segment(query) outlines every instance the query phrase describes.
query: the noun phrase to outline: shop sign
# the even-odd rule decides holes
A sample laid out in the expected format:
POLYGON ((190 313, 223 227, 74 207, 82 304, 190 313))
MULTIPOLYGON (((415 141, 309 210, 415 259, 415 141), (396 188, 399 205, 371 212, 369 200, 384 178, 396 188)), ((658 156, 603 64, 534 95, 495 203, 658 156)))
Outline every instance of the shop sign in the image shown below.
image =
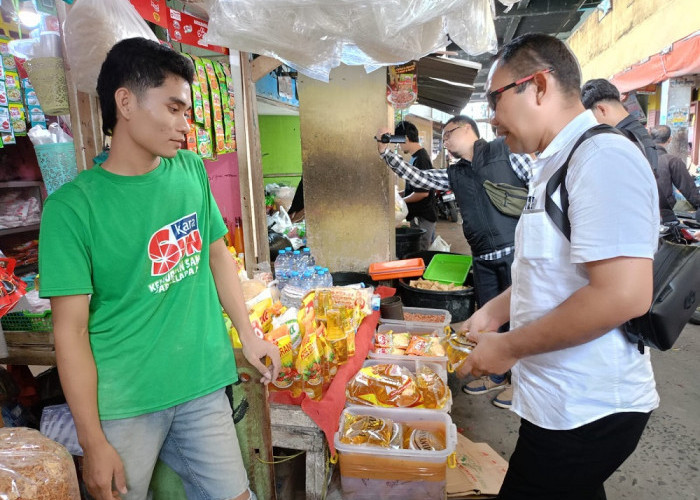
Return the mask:
POLYGON ((199 47, 224 54, 229 54, 228 48, 207 44, 202 40, 208 29, 208 24, 203 20, 182 12, 168 8, 169 13, 168 20, 168 32, 172 40, 176 42, 199 47))
POLYGON ((130 0, 131 3, 135 8, 141 17, 145 20, 167 29, 168 27, 168 20, 166 14, 167 14, 166 10, 167 8, 165 0, 130 0))
POLYGON ((394 109, 404 109, 409 107, 416 101, 417 95, 417 86, 416 63, 412 62, 396 66, 390 66, 388 71, 387 94, 387 101, 391 104, 394 109))

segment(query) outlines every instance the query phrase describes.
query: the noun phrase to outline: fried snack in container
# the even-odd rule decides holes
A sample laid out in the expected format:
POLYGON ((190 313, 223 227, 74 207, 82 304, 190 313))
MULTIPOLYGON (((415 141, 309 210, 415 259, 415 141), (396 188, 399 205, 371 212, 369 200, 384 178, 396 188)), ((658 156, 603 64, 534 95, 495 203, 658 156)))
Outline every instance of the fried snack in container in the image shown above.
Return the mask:
POLYGON ((363 444, 388 448, 394 436, 394 422, 390 419, 385 419, 368 415, 353 415, 347 414, 345 417, 344 426, 341 437, 341 442, 349 444, 363 444))
POLYGON ((396 348, 403 349, 407 349, 410 343, 411 339, 411 335, 408 333, 392 333, 392 346, 396 348))
POLYGON ((408 369, 395 364, 380 364, 376 365, 363 367, 348 383, 346 387, 346 396, 349 401, 356 404, 385 407, 411 407, 420 403, 420 395, 414 378, 408 369))
POLYGON ((444 407, 448 398, 449 392, 444 380, 434 371, 426 366, 418 368, 415 378, 418 391, 421 397, 422 404, 425 408, 436 409, 440 409, 444 407))
POLYGON ((429 340, 428 348, 427 352, 427 356, 438 357, 446 357, 445 347, 441 344, 439 337, 431 337, 429 340))
POLYGON ((412 355, 423 356, 427 354, 429 345, 429 341, 426 337, 418 336, 413 335, 411 338, 407 348, 405 352, 406 355, 412 355))
POLYGON ((5 499, 50 500, 80 500, 80 492, 74 464, 71 455, 63 446, 40 434, 37 430, 20 427, 0 429, 0 498, 5 499))
POLYGON ((375 333, 375 346, 378 348, 390 348, 393 346, 391 330, 389 332, 375 333))

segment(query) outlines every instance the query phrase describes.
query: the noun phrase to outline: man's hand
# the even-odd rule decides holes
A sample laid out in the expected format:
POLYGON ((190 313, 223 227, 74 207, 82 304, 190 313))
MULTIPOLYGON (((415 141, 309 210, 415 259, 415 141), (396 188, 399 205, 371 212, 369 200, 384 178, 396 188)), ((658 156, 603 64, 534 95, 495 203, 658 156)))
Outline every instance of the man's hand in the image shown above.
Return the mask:
POLYGON ((508 334, 493 332, 487 332, 485 333, 470 333, 467 338, 478 344, 457 371, 458 376, 463 377, 469 374, 479 377, 486 374, 500 374, 505 373, 519 360, 511 354, 508 345, 508 334))
POLYGON ((490 331, 496 331, 501 325, 498 320, 489 315, 487 309, 483 308, 480 308, 466 320, 460 323, 453 324, 452 327, 456 332, 461 332, 465 331, 475 333, 490 331))
POLYGON ((83 479, 90 494, 97 500, 112 500, 121 498, 120 494, 126 494, 127 492, 125 476, 122 462, 116 450, 105 440, 97 445, 84 448, 84 464, 83 479))
MULTIPOLYGON (((392 130, 387 127, 386 127, 378 129, 378 130, 375 137, 379 138, 384 134, 392 134, 392 130)), ((387 149, 389 145, 389 144, 377 141, 377 146, 379 154, 383 154, 387 149)))
POLYGON ((259 382, 266 384, 277 379, 281 366, 279 350, 276 345, 261 339, 254 335, 252 335, 243 342, 243 353, 246 358, 263 376, 259 382), (272 361, 272 371, 260 360, 267 356, 272 361))

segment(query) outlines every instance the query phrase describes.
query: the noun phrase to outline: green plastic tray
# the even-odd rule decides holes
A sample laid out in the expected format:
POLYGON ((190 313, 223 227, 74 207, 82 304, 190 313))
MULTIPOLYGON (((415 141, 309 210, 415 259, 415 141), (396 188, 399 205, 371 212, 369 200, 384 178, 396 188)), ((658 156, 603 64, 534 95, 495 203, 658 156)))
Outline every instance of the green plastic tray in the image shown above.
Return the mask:
POLYGON ((433 257, 424 273, 423 278, 427 280, 437 281, 441 283, 452 283, 458 285, 462 285, 465 281, 472 264, 472 256, 449 254, 438 254, 433 257))

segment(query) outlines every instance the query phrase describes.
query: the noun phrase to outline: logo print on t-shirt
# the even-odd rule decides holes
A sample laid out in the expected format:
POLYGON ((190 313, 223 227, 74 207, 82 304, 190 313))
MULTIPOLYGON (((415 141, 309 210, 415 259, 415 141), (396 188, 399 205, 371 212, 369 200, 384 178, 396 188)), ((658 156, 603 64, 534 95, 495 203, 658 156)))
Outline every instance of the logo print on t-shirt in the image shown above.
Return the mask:
MULTIPOLYGON (((192 213, 165 226, 157 231, 151 236, 148 246, 148 254, 152 263, 151 270, 152 276, 162 276, 174 270, 184 258, 198 255, 201 251, 202 245, 201 236, 198 228, 197 213, 192 213)), ((186 261, 186 266, 178 266, 184 269, 191 267, 186 261)), ((199 258, 194 265, 198 264, 199 258)))

